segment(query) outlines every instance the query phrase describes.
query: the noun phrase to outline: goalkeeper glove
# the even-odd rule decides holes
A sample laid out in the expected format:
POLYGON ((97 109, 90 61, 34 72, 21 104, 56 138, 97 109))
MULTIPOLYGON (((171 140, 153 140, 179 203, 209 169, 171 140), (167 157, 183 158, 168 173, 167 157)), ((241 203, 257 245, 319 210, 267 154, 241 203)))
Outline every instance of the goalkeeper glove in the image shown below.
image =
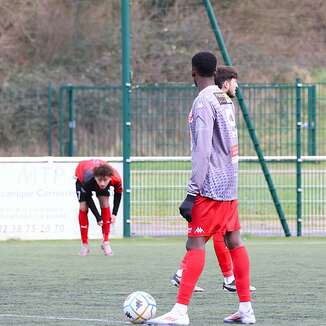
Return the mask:
POLYGON ((195 195, 187 194, 186 198, 185 199, 181 204, 179 208, 180 213, 183 218, 184 218, 190 223, 192 219, 192 210, 196 196, 195 195))

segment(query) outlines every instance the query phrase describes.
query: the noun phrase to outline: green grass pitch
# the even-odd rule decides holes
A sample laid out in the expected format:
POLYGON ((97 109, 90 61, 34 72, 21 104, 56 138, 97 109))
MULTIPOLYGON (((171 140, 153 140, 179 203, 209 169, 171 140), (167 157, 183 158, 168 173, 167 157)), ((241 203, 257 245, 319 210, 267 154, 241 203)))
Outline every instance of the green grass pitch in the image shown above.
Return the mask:
MULTIPOLYGON (((159 238, 147 239, 113 240, 112 245, 115 255, 111 257, 102 256, 99 246, 99 241, 91 241, 91 254, 87 257, 78 257, 79 241, 12 241, 0 242, 0 325, 28 326, 33 325, 85 326, 90 325, 125 325, 122 309, 123 302, 128 294, 136 290, 146 291, 153 295, 158 305, 158 315, 167 312, 175 302, 176 290, 169 282, 184 253, 184 239, 174 239, 159 238)), ((326 307, 325 302, 326 284, 325 280, 326 258, 326 238, 311 239, 281 238, 272 239, 250 238, 245 240, 250 254, 252 266, 252 284, 258 288, 253 300, 258 325, 266 326, 285 325, 326 325, 326 307)), ((238 304, 236 295, 224 293, 222 289, 222 276, 217 266, 212 244, 208 243, 206 266, 198 285, 205 288, 206 292, 194 295, 191 302, 189 313, 191 325, 201 326, 212 325, 223 325, 223 318, 236 310, 238 304)))

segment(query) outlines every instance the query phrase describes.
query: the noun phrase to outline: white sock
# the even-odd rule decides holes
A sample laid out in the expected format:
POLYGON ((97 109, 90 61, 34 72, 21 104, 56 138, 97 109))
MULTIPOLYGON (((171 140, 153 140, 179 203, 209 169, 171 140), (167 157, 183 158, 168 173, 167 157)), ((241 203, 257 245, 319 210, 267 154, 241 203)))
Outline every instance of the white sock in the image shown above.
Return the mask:
POLYGON ((234 275, 232 275, 228 277, 224 277, 224 280, 225 284, 230 284, 235 280, 234 275))
POLYGON ((243 312, 247 312, 251 310, 252 308, 251 302, 249 301, 247 302, 240 302, 239 305, 239 311, 243 312))
POLYGON ((182 269, 178 269, 176 273, 177 276, 181 278, 182 276, 183 270, 182 269))
POLYGON ((172 309, 172 310, 176 310, 182 314, 186 314, 188 309, 188 306, 183 304, 176 303, 172 309))

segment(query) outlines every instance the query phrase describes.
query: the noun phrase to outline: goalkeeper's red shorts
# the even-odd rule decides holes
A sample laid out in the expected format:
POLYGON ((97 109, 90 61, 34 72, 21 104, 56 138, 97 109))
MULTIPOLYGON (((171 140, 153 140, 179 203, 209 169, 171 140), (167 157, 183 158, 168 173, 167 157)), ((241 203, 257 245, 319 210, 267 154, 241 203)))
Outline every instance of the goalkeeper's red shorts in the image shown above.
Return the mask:
POLYGON ((209 237, 216 233, 224 234, 226 232, 236 231, 240 230, 240 226, 238 212, 238 204, 237 200, 223 201, 219 201, 208 198, 207 197, 197 196, 192 210, 192 221, 188 225, 188 237, 198 237, 202 236, 209 237))

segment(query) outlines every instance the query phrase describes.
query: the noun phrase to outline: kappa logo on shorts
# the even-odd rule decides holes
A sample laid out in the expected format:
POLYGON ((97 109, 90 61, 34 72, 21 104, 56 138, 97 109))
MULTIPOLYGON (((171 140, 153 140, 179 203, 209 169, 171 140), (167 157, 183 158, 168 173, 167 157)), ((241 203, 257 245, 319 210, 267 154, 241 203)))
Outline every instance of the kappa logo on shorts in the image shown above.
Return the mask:
POLYGON ((194 232, 194 233, 198 233, 199 234, 200 233, 204 233, 204 231, 201 227, 197 227, 194 232))

